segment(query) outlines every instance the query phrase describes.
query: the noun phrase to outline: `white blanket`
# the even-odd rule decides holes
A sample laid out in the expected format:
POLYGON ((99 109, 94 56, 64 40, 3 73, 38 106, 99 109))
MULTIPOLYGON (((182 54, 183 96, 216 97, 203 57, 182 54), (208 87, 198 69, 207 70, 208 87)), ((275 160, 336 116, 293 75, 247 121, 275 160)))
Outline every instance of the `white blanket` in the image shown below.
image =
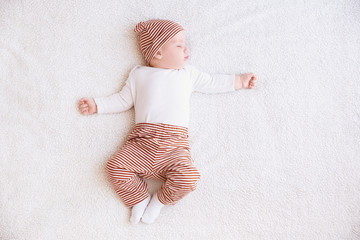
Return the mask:
MULTIPOLYGON (((0 240, 95 239, 157 239, 262 239, 267 240, 312 239, 323 240, 360 239, 360 2, 356 0, 265 0, 253 1, 237 0, 161 1, 127 1, 121 0, 99 1, 71 0, 31 1, 1 0, 0 6, 0 240), (107 178, 104 167, 107 160, 124 142, 134 123, 133 109, 122 114, 83 116, 77 110, 77 101, 84 96, 105 96, 120 90, 133 66, 144 63, 133 28, 137 22, 153 18, 164 18, 176 21, 185 27, 191 52, 190 64, 207 73, 236 73, 255 72, 259 82, 255 89, 215 95, 193 94, 191 101, 190 140, 194 162, 202 176, 197 189, 176 205, 164 208, 157 222, 152 225, 139 224, 134 226, 129 224, 129 211, 113 190, 107 178)), ((162 183, 150 182, 151 190, 155 191, 162 183)))

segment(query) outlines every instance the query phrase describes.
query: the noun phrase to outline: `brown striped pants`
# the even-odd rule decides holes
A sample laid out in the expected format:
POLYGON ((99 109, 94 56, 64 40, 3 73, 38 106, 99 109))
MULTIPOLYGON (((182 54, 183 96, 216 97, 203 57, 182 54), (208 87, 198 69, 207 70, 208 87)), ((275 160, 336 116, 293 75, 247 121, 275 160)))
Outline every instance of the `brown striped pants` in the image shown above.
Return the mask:
POLYGON ((164 124, 138 123, 129 136, 124 146, 107 163, 106 168, 109 175, 110 179, 114 186, 115 190, 127 206, 132 206, 146 199, 149 195, 148 190, 148 186, 142 178, 163 180, 164 182, 157 194, 160 202, 166 205, 170 205, 174 204, 196 188, 196 183, 200 177, 199 173, 192 163, 188 139, 188 128, 164 124))

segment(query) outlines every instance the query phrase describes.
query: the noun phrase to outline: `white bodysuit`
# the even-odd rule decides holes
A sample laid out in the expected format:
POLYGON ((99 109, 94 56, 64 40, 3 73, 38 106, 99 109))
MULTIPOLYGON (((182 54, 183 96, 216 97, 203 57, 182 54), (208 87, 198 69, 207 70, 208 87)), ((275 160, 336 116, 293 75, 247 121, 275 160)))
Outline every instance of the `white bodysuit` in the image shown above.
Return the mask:
POLYGON ((235 91, 234 86, 235 75, 216 74, 212 75, 198 71, 195 67, 189 66, 179 70, 157 68, 142 66, 136 66, 131 71, 124 87, 120 92, 107 97, 96 98, 94 99, 97 105, 98 113, 110 113, 121 112, 129 109, 134 106, 135 110, 135 123, 161 123, 179 126, 188 127, 189 121, 190 103, 190 96, 192 92, 213 93, 219 93, 235 91))

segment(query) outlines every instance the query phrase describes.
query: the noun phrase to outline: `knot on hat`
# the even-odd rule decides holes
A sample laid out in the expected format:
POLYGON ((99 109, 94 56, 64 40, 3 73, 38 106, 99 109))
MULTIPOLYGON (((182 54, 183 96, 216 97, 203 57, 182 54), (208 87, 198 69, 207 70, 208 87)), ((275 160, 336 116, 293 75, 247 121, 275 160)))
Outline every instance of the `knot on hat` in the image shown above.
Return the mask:
POLYGON ((140 47, 143 55, 148 65, 149 65, 152 59, 161 47, 165 44, 178 33, 183 30, 184 30, 182 26, 175 22, 168 20, 158 19, 154 19, 144 22, 139 22, 135 27, 134 31, 140 33, 140 47))
POLYGON ((141 32, 145 29, 145 25, 144 22, 139 22, 136 26, 134 30, 136 32, 141 32))

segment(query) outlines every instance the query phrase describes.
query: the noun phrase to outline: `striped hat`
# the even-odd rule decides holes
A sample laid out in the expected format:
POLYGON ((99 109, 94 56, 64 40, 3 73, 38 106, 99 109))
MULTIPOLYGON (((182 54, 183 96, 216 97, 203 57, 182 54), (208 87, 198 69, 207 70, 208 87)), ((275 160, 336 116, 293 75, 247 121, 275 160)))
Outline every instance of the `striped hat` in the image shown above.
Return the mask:
POLYGON ((154 19, 144 22, 139 22, 135 27, 134 31, 140 33, 140 47, 143 54, 148 65, 149 65, 151 60, 155 56, 159 49, 173 37, 178 33, 184 29, 179 24, 169 20, 154 19))

